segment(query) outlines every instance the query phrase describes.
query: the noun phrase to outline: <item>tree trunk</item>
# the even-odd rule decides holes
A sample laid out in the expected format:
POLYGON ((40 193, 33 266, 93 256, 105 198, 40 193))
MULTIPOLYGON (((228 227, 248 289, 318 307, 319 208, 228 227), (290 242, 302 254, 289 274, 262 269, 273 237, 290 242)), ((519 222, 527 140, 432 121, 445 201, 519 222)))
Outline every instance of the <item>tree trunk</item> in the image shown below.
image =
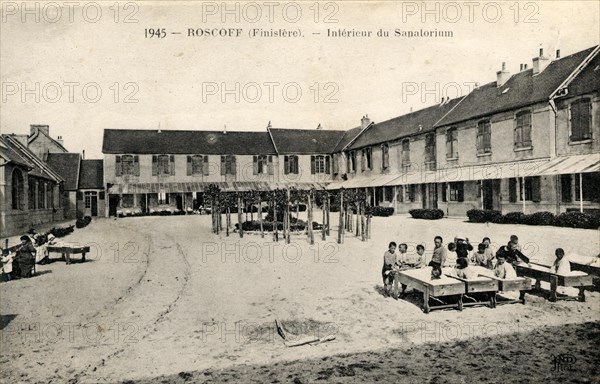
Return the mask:
POLYGON ((278 234, 277 215, 277 210, 276 203, 274 200, 273 207, 273 231, 274 241, 278 242, 278 234))
POLYGON ((366 229, 367 239, 370 239, 371 237, 371 216, 369 215, 368 214, 366 223, 367 221, 366 229))
POLYGON ((240 195, 238 193, 238 216, 239 234, 240 238, 244 237, 243 236, 242 221, 242 200, 240 195))
POLYGON ((339 216, 338 237, 338 244, 341 244, 343 240, 342 236, 344 231, 344 212, 343 195, 343 191, 340 191, 340 199, 339 216))

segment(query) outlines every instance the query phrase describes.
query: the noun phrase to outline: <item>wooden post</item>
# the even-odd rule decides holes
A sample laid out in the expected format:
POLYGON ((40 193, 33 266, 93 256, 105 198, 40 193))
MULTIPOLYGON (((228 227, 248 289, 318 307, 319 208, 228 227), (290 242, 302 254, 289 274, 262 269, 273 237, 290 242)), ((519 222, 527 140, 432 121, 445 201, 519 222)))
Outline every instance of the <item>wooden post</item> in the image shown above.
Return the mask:
POLYGON ((262 211, 262 198, 259 193, 259 211, 258 215, 259 215, 260 228, 261 238, 264 238, 263 218, 262 211))
POLYGON ((325 241, 326 239, 326 210, 325 212, 326 207, 326 203, 325 199, 323 199, 322 208, 322 240, 325 241))
POLYGON ((344 207, 343 200, 343 190, 339 191, 340 196, 339 217, 338 238, 338 244, 341 244, 343 240, 342 236, 344 231, 344 210, 343 205, 344 207))
POLYGON ((274 241, 278 242, 278 235, 277 216, 277 205, 275 200, 274 198, 273 205, 273 220, 274 232, 273 230, 274 241))
POLYGON ((227 204, 226 211, 226 234, 227 238, 229 236, 230 226, 230 209, 229 204, 227 204))
POLYGON ((238 215, 239 235, 241 239, 243 237, 242 220, 242 199, 240 194, 238 192, 238 215))
POLYGON ((328 237, 330 234, 330 196, 328 192, 326 194, 326 219, 327 223, 326 234, 328 237))
POLYGON ((583 213, 583 200, 582 177, 582 173, 579 173, 579 196, 580 212, 583 213))
POLYGON ((356 213, 356 228, 355 235, 357 238, 360 234, 362 230, 362 229, 360 226, 362 216, 361 215, 361 208, 362 204, 359 202, 355 203, 355 204, 357 212, 356 213))
POLYGON ((308 231, 308 235, 311 246, 312 245, 314 244, 314 236, 312 222, 313 224, 313 212, 312 189, 308 194, 308 220, 307 225, 308 231))
POLYGON ((367 229, 366 231, 367 239, 370 239, 371 237, 371 215, 367 215, 367 223, 366 227, 367 229))
POLYGON ((364 202, 362 202, 360 203, 361 209, 361 239, 362 241, 366 241, 366 229, 367 231, 365 220, 365 211, 364 202))

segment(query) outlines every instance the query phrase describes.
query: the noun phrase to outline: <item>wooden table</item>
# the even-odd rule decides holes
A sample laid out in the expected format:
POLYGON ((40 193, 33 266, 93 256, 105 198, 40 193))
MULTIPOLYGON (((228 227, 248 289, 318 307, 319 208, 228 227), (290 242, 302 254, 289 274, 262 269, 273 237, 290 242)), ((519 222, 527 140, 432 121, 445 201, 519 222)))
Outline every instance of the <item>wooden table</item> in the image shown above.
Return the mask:
POLYGON ((85 262, 85 257, 86 253, 90 252, 90 246, 66 246, 48 246, 47 248, 49 255, 51 252, 60 253, 65 260, 67 265, 71 263, 71 255, 76 254, 82 254, 82 262, 85 262))
POLYGON ((447 276, 463 282, 465 289, 460 301, 461 310, 463 306, 471 306, 485 304, 493 308, 495 307, 495 298, 498 287, 497 281, 487 276, 479 276, 469 279, 460 278, 455 276, 447 276), (482 295, 483 293, 486 300, 482 301, 479 299, 482 295), (465 302, 465 298, 471 299, 473 301, 465 302), (474 294, 472 296, 468 294, 474 294))
POLYGON ((504 300, 498 303, 496 294, 493 295, 493 307, 503 304, 521 303, 525 304, 525 295, 526 291, 531 290, 532 280, 525 277, 517 277, 514 279, 502 279, 495 276, 494 271, 480 266, 472 266, 471 268, 481 276, 487 277, 493 280, 497 283, 497 292, 520 291, 519 300, 504 300))
POLYGON ((443 271, 442 276, 438 279, 432 280, 431 275, 432 267, 424 267, 426 268, 404 270, 396 273, 395 280, 399 283, 412 286, 417 290, 423 292, 423 311, 428 314, 432 309, 455 308, 462 310, 462 296, 465 292, 465 284, 460 280, 446 276, 443 272, 449 272, 449 270, 443 271), (430 298, 437 298, 446 296, 459 296, 459 301, 455 304, 449 304, 445 303, 434 305, 429 304, 430 298))
POLYGON ((541 281, 550 282, 550 301, 555 301, 559 299, 567 300, 570 299, 575 299, 584 302, 585 300, 585 288, 593 285, 593 280, 591 276, 584 272, 580 271, 573 271, 568 274, 556 274, 550 272, 550 268, 539 264, 530 263, 529 266, 525 264, 516 265, 516 271, 518 275, 535 279, 535 289, 539 290, 541 281), (579 289, 579 294, 576 298, 570 297, 559 297, 556 292, 557 286, 571 287, 575 287, 579 289))

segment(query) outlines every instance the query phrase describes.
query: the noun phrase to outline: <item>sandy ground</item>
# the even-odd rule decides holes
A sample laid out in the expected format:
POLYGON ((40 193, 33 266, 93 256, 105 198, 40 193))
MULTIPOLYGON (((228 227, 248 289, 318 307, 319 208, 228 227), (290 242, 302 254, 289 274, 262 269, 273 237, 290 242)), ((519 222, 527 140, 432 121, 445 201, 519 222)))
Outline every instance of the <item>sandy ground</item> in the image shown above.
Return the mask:
POLYGON ((96 220, 65 238, 67 242, 92 245, 91 262, 67 265, 59 261, 38 268, 40 274, 34 278, 1 284, 2 346, 0 365, 3 383, 58 383, 211 381, 216 382, 255 382, 372 381, 393 379, 399 382, 471 382, 472 377, 491 382, 536 382, 553 378, 574 382, 597 382, 599 305, 600 293, 587 292, 587 302, 561 301, 551 304, 540 292, 526 295, 527 303, 501 306, 495 309, 480 307, 422 313, 417 295, 399 301, 381 296, 381 259, 389 241, 408 242, 410 253, 419 242, 431 250, 435 234, 449 239, 458 233, 476 241, 487 235, 500 245, 513 233, 519 235, 526 255, 549 265, 555 248, 561 246, 569 253, 594 256, 600 248, 598 231, 543 227, 472 224, 454 218, 431 222, 403 217, 373 218, 372 239, 365 243, 347 233, 343 245, 336 244, 336 230, 324 242, 316 232, 315 245, 309 245, 304 234, 294 235, 290 246, 256 234, 224 236, 210 233, 210 216, 180 216, 96 220), (298 336, 335 334, 336 340, 313 346, 285 347, 275 330, 274 319, 281 319, 289 332, 298 336), (551 355, 572 354, 577 375, 552 371, 551 355), (517 370, 505 369, 508 363, 521 367, 517 370), (491 379, 502 373, 507 377, 491 379))

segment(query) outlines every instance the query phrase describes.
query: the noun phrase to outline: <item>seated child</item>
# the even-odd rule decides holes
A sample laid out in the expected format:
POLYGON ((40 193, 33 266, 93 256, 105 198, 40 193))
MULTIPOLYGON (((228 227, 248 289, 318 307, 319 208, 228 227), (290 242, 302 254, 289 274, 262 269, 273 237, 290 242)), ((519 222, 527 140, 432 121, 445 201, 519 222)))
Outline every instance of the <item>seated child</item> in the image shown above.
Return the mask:
POLYGON ((473 259, 474 265, 484 267, 488 269, 493 269, 493 264, 488 252, 486 252, 487 249, 486 244, 482 243, 481 242, 478 246, 478 250, 474 255, 473 259))
POLYGON ((467 258, 459 257, 453 270, 452 271, 453 276, 465 279, 472 279, 477 277, 477 273, 470 268, 467 258))
POLYGON ((550 269, 551 273, 562 274, 568 274, 571 272, 570 263, 564 256, 566 254, 562 248, 556 248, 555 253, 556 258, 550 269))

